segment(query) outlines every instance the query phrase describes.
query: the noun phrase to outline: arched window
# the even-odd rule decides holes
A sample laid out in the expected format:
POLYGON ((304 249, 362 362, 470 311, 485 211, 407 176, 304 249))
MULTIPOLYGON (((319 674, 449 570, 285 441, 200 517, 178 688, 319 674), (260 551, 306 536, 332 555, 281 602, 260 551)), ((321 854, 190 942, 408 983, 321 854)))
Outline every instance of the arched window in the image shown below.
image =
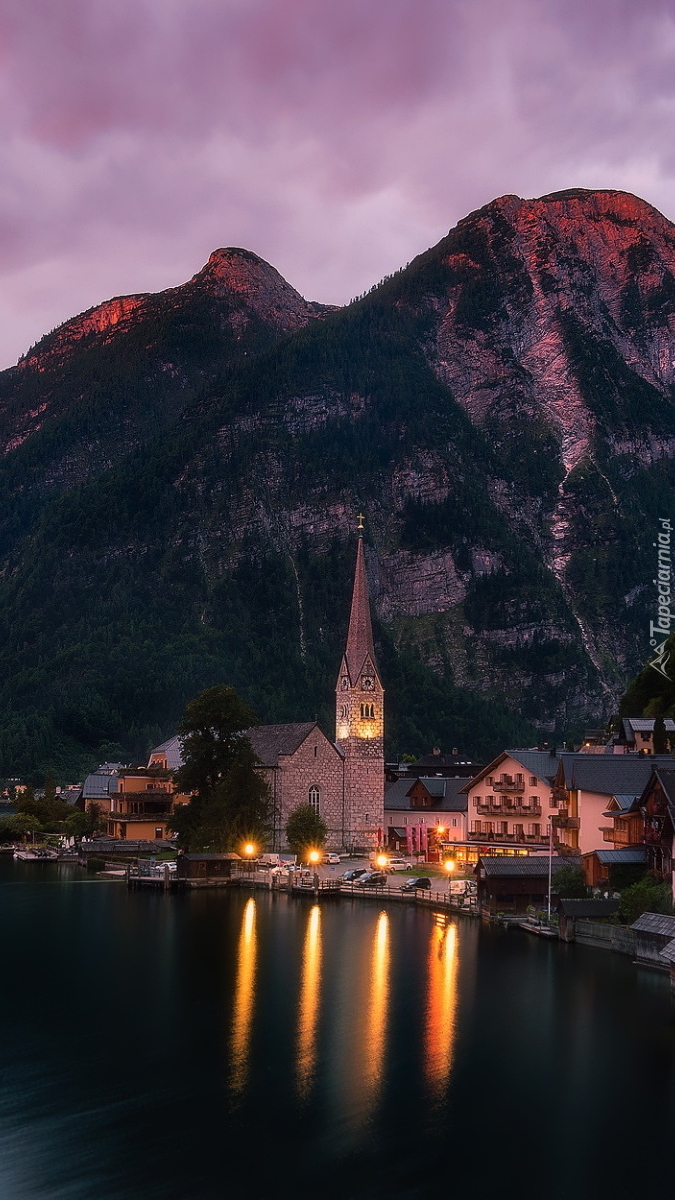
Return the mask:
POLYGON ((374 719, 374 704, 366 704, 368 703, 360 705, 361 718, 374 719))
POLYGON ((308 801, 310 805, 318 815, 320 806, 320 793, 319 788, 315 785, 309 788, 308 801))

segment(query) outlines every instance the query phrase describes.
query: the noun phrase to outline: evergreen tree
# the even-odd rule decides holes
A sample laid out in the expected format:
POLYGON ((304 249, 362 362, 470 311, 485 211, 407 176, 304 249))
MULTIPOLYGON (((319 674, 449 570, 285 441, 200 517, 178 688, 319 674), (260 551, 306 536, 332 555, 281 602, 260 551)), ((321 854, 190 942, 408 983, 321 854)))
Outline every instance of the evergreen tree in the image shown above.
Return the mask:
POLYGON ((306 859, 310 849, 321 850, 325 845, 328 833, 326 824, 311 804, 302 804, 294 809, 289 816, 286 826, 286 835, 289 848, 301 859, 306 859))

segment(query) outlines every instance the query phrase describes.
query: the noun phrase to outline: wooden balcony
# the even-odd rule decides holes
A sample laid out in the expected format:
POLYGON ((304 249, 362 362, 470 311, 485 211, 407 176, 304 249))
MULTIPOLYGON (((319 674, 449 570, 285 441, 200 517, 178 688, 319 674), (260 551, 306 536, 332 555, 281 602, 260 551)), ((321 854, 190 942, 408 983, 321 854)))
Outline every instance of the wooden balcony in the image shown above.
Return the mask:
POLYGON ((506 780, 495 780, 492 785, 494 791, 502 793, 522 793, 525 789, 525 785, 524 781, 517 781, 511 778, 506 780))
POLYGON ((506 802, 490 803, 482 802, 476 806, 477 812, 485 815, 539 817, 543 814, 541 805, 527 805, 519 802, 518 800, 512 801, 507 800, 506 802))
POLYGON ((557 813, 551 815, 551 820, 555 828, 560 828, 577 830, 580 829, 580 818, 569 816, 567 810, 561 809, 557 813))

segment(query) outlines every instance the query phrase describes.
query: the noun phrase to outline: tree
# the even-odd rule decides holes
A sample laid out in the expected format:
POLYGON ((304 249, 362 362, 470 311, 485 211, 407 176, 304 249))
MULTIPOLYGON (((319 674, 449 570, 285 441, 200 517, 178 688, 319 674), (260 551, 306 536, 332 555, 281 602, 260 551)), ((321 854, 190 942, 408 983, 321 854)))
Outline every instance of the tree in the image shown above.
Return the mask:
POLYGON ((561 898, 585 898, 588 894, 588 889, 586 885, 582 869, 566 864, 555 871, 552 877, 552 891, 561 898))
POLYGON ((328 832, 326 824, 311 804, 302 804, 294 809, 291 813, 286 824, 286 836, 289 847, 300 859, 305 858, 310 849, 322 849, 325 845, 328 832))
POLYGON ((650 912, 670 914, 673 910, 671 890, 668 885, 650 877, 646 877, 625 889, 621 894, 619 905, 619 917, 625 924, 632 925, 635 920, 645 912, 650 912))
POLYGON ((193 851, 234 851, 245 841, 264 844, 269 832, 270 800, 267 784, 256 769, 257 759, 245 731, 257 722, 255 715, 231 687, 219 685, 205 690, 188 704, 179 727, 184 762, 174 778, 176 789, 187 794, 192 793, 189 803, 176 809, 171 821, 181 848, 193 851))

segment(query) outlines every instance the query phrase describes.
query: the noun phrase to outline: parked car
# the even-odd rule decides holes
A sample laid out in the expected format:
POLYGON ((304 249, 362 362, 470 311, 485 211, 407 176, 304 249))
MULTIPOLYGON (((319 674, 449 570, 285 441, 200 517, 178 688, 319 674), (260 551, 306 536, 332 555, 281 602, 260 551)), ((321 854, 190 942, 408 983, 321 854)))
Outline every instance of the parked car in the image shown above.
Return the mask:
POLYGON ((340 856, 336 853, 330 852, 325 854, 322 860, 324 864, 331 865, 339 865, 341 861, 340 856))
POLYGON ((383 887, 387 885, 387 878, 385 872, 375 871, 366 873, 355 880, 356 887, 372 888, 383 887))
POLYGON ((429 877, 413 877, 405 882, 402 887, 401 891, 428 890, 431 888, 431 881, 429 877))
POLYGON ((343 873, 340 877, 341 880, 347 882, 354 882, 359 878, 369 873, 366 868, 359 868, 355 869, 350 869, 343 873))
POLYGON ((393 872, 403 871, 409 869, 413 864, 405 859, 398 857, 391 857, 388 861, 387 870, 393 872))

